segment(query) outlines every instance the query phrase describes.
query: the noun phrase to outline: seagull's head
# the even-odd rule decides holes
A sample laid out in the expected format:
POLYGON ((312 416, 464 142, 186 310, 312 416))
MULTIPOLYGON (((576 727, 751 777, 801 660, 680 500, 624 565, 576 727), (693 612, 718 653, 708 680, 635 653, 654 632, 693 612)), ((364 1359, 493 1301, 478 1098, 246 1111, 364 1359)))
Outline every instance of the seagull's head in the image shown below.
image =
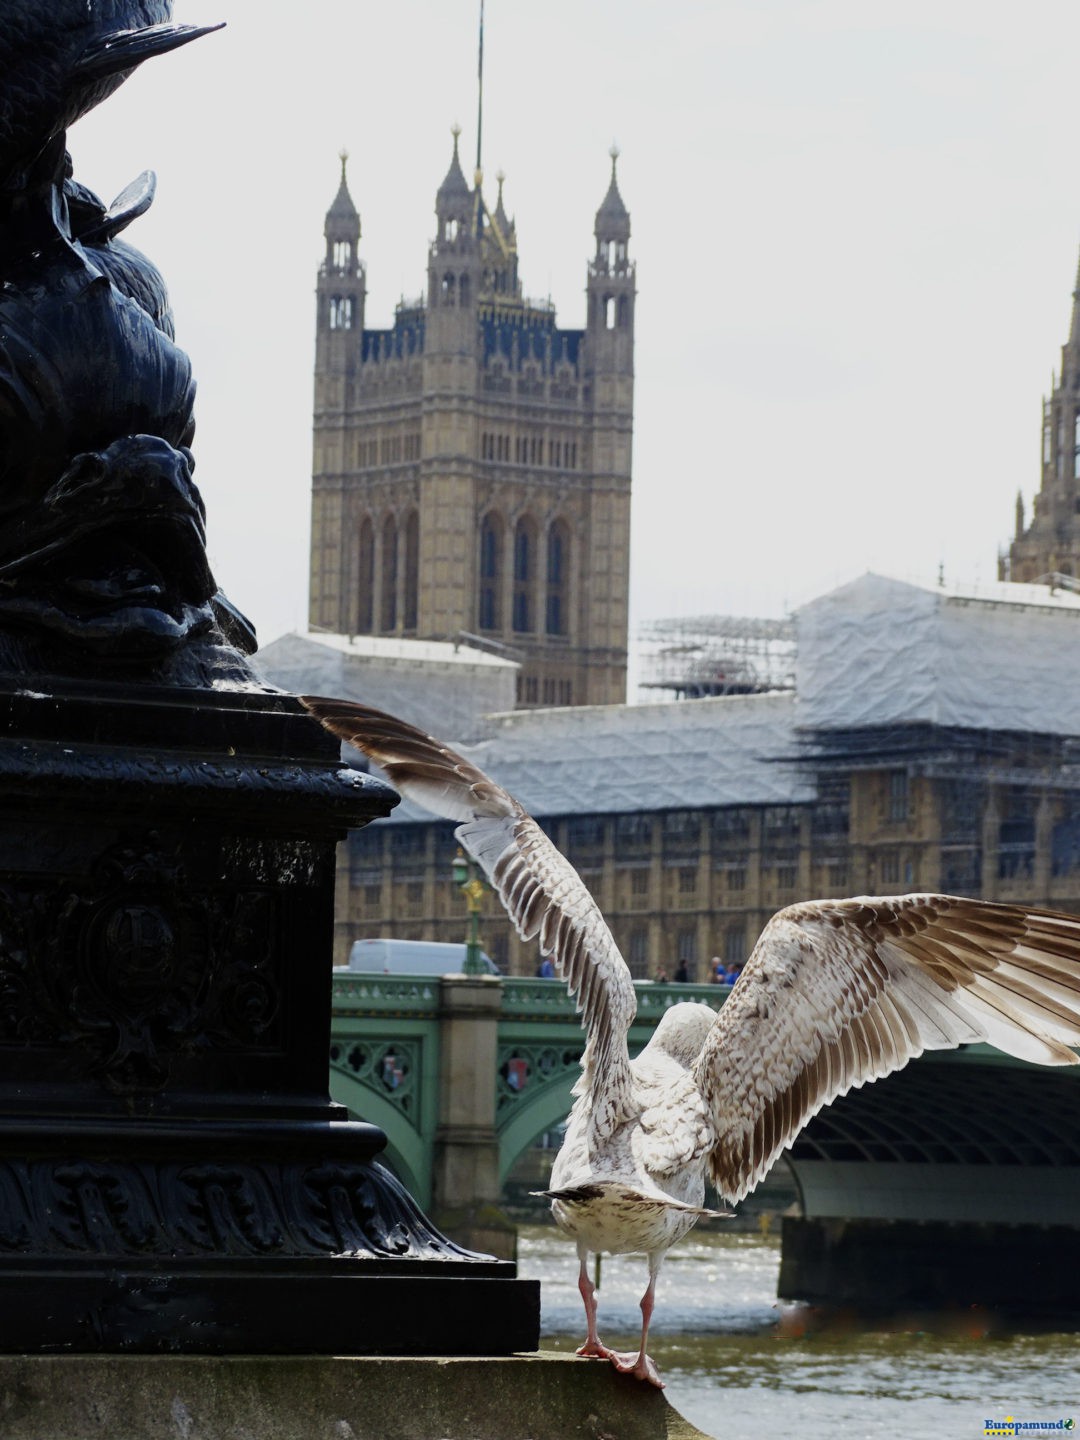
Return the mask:
POLYGON ((695 1061, 716 1018, 717 1012, 704 1003, 683 1002, 671 1006, 663 1015, 646 1048, 654 1052, 659 1051, 686 1067, 695 1061))

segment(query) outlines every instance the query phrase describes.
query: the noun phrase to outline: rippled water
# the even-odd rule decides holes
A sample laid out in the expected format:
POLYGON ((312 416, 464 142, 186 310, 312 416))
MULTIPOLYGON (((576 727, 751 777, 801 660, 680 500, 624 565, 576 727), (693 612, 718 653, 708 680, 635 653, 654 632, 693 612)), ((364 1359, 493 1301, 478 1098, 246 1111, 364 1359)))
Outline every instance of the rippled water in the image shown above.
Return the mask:
MULTIPOLYGON (((669 1254, 660 1277, 649 1349, 662 1371, 671 1403, 702 1430, 723 1440, 759 1440, 768 1435, 838 1436, 843 1440, 876 1440, 880 1437, 982 1437, 986 1419, 1054 1420, 1074 1418, 1080 1434, 1080 1335, 989 1335, 980 1316, 961 1317, 946 1336, 913 1331, 800 1334, 800 1314, 775 1302, 780 1243, 749 1236, 698 1231, 669 1254)), ((552 1228, 528 1227, 520 1232, 519 1273, 542 1281, 542 1345, 554 1349, 574 1349, 584 1336, 584 1318, 577 1286, 576 1254, 552 1228)), ((602 1264, 599 1329, 605 1342, 636 1349, 640 1320, 638 1304, 647 1276, 642 1257, 605 1257, 602 1264)))

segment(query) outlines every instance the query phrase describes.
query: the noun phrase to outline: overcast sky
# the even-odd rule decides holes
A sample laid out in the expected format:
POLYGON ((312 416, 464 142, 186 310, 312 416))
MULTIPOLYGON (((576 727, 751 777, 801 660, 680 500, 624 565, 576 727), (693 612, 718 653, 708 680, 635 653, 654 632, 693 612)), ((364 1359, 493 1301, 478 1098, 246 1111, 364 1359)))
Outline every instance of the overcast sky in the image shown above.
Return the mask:
MULTIPOLYGON (((707 612, 776 614, 869 568, 965 581, 994 578, 997 548, 1011 536, 1017 488, 1029 500, 1038 483, 1040 405, 1068 329, 1080 231, 1076 128, 1080 6, 1055 0, 750 0, 486 0, 484 162, 489 196, 502 167, 526 293, 555 300, 560 325, 581 326, 594 216, 606 188, 614 138, 638 271, 632 590, 632 620, 707 612)), ((460 122, 467 170, 475 150, 477 0, 176 0, 178 20, 228 22, 226 30, 152 62, 70 133, 76 176, 109 199, 146 166, 159 172, 157 203, 127 234, 163 268, 198 380, 197 477, 208 505, 211 555, 220 583, 268 639, 306 623, 314 302, 324 215, 338 187, 338 150, 348 148, 350 190, 361 214, 370 327, 389 324, 397 299, 422 293, 435 191, 449 164, 452 123, 460 122)))

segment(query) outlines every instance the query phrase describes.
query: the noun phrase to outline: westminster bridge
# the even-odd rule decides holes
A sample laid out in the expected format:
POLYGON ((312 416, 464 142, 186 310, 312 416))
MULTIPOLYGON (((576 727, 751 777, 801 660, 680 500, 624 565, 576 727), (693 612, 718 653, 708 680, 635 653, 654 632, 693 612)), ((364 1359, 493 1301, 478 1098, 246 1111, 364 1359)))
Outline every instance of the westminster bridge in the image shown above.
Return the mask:
MULTIPOLYGON (((521 1153, 568 1115, 584 1040, 572 1000, 559 980, 471 977, 416 978, 334 971, 330 1086, 333 1097, 352 1112, 382 1127, 388 1138, 386 1158, 423 1207, 452 1200, 439 1189, 475 1185, 493 1201, 521 1153)), ((955 1052, 931 1052, 887 1080, 854 1091, 814 1118, 788 1155, 805 1216, 1080 1225, 1080 1066, 1049 1068, 1019 1062, 986 1046, 974 1045, 955 1052)), ((665 1010, 677 1001, 698 1000, 716 1007, 729 993, 728 987, 636 982, 637 1015, 629 1036, 632 1055, 642 1049, 665 1010)))
MULTIPOLYGON (((1004 1312, 1047 1314, 1071 1324, 1080 1321, 1080 1303, 1072 1280, 1080 1263, 1080 1068, 1027 1065, 981 1044, 922 1056, 896 1075, 854 1091, 816 1115, 784 1157, 797 1187, 802 1217, 784 1217, 779 1296, 903 1313, 982 1306, 1004 1312)), ((504 1238, 485 1228, 508 1175, 523 1152, 569 1114, 584 1038, 573 1003, 560 980, 481 977, 397 977, 334 971, 329 1090, 336 1101, 386 1131, 386 1159, 419 1202, 449 1233, 476 1249, 494 1250, 504 1238)), ((663 1012, 678 1001, 699 1000, 716 1007, 726 999, 729 987, 636 982, 637 1015, 629 1037, 632 1055, 644 1047, 663 1012)))

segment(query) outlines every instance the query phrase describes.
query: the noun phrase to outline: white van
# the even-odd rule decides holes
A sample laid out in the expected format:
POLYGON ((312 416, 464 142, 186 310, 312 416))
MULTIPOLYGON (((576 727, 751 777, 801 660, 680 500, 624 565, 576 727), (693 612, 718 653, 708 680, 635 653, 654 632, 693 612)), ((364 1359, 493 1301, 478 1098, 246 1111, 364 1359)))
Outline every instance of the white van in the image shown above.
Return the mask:
MULTIPOLYGON (((464 973, 467 946, 463 943, 416 941, 388 938, 358 940, 351 947, 348 965, 349 971, 417 976, 435 976, 464 973)), ((484 974, 500 975, 499 969, 485 953, 481 952, 480 959, 484 974)))

